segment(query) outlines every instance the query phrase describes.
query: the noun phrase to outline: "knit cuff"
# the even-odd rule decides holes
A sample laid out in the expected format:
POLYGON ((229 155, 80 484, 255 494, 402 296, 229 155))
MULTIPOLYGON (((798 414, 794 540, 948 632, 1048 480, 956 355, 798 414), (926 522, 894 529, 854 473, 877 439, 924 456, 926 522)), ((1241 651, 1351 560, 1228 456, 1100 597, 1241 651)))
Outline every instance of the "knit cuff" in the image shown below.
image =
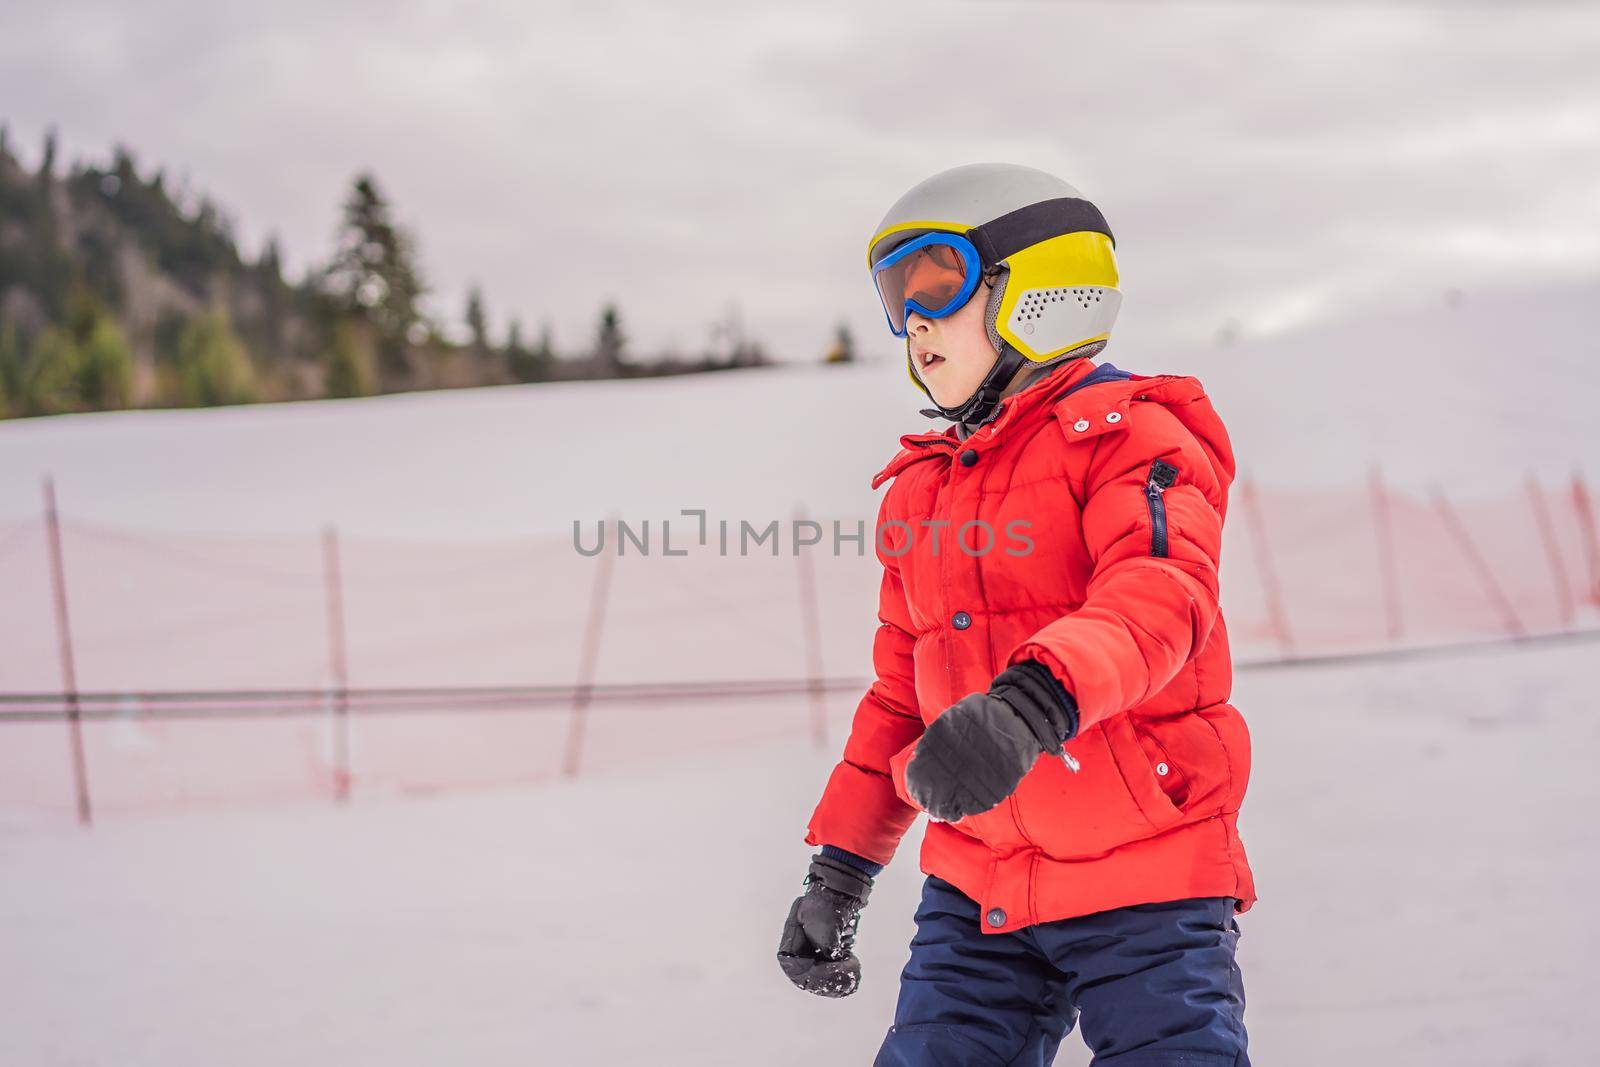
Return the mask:
POLYGON ((822 855, 847 864, 860 870, 869 878, 874 878, 884 870, 884 865, 878 864, 836 846, 824 844, 821 850, 822 855))
POLYGON ((1023 718, 1037 738, 1043 751, 1052 754, 1060 754, 1064 743, 1076 736, 1079 720, 1077 705, 1072 696, 1043 664, 1031 659, 1014 664, 996 676, 989 693, 1003 700, 1023 718))

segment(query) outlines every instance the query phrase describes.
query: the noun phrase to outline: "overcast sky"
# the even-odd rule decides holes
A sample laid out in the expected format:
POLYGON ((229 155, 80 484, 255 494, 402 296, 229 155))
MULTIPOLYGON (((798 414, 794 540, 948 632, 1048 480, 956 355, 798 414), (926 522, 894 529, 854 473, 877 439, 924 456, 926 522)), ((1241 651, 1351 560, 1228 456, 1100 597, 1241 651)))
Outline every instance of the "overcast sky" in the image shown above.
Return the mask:
POLYGON ((0 3, 0 118, 28 163, 53 125, 69 158, 104 158, 115 142, 214 198, 235 221, 247 250, 275 231, 295 272, 329 253, 340 201, 353 174, 370 167, 416 234, 437 313, 458 322, 469 283, 481 284, 497 331, 514 315, 532 332, 548 321, 561 348, 586 344, 600 303, 616 299, 637 347, 703 346, 710 323, 738 305, 747 330, 784 358, 815 358, 838 320, 849 321, 869 354, 896 352, 864 270, 864 242, 887 205, 915 181, 955 163, 1005 159, 1057 172, 1101 205, 1118 237, 1125 295, 1122 334, 1153 343, 1211 338, 1230 319, 1246 332, 1276 331, 1373 305, 1435 301, 1451 286, 1471 292, 1600 278, 1600 11, 1566 3, 997 2, 932 4, 599 3, 500 5, 392 0, 372 4, 86 3, 0 3))

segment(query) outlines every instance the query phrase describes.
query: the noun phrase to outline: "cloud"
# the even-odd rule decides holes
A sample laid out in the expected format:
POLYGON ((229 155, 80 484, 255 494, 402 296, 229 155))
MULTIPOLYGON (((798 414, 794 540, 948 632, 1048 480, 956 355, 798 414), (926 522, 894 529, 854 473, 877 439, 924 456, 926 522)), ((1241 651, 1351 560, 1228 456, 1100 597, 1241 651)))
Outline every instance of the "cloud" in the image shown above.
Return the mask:
POLYGON ((71 153, 101 156, 118 140, 224 203, 252 245, 274 230, 297 267, 326 256, 344 187, 358 169, 373 168, 417 232, 438 308, 459 315, 467 285, 481 283, 495 321, 551 322, 561 344, 585 343, 601 301, 618 300, 639 346, 704 344, 709 323, 736 302, 749 329, 784 357, 813 358, 842 318, 873 351, 893 350, 861 263, 866 233, 903 189, 945 165, 1006 158, 1059 172, 1101 203, 1118 234, 1128 299, 1123 335, 1150 344, 1209 334, 1226 318, 1247 329, 1281 329, 1367 301, 1433 298, 1446 287, 1598 274, 1600 91, 1590 71, 1600 47, 1600 16, 1559 6, 1346 8, 1239 4, 995 3, 890 5, 609 4, 527 7, 402 2, 329 7, 293 0, 267 10, 244 4, 21 4, 0 13, 0 114, 29 145, 55 124, 71 153))

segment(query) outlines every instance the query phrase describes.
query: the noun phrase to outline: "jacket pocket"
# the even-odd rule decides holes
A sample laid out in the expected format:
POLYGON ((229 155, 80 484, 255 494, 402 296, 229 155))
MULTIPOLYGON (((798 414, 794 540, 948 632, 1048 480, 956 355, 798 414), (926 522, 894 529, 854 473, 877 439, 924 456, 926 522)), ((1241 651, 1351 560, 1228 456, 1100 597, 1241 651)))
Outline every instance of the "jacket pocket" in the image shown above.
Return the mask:
POLYGON ((1159 737, 1138 720, 1134 720, 1133 725, 1136 737, 1144 751, 1148 763, 1154 770, 1158 783, 1170 801, 1177 807, 1181 809, 1186 807, 1189 795, 1189 778, 1183 761, 1175 759, 1159 737))
POLYGON ((1080 768, 1074 773, 1058 758, 1043 755, 1019 786, 1016 795, 1018 822, 1025 837, 1053 859, 1091 858, 1128 843, 1150 837, 1182 815, 1164 796, 1154 782, 1154 776, 1123 714, 1101 721, 1066 744, 1080 768))
POLYGON ((1217 704, 1171 716, 1155 718, 1132 716, 1129 728, 1143 748, 1147 765, 1153 768, 1157 784, 1175 806, 1182 809, 1185 821, 1196 821, 1238 807, 1233 795, 1242 788, 1248 775, 1248 740, 1236 736, 1244 721, 1229 704, 1217 704))
POLYGON ((1130 715, 1125 713, 1111 716, 1102 721, 1120 772, 1131 797, 1155 833, 1178 822, 1183 817, 1183 811, 1168 794, 1160 780, 1163 776, 1158 771, 1161 760, 1152 761, 1130 715))

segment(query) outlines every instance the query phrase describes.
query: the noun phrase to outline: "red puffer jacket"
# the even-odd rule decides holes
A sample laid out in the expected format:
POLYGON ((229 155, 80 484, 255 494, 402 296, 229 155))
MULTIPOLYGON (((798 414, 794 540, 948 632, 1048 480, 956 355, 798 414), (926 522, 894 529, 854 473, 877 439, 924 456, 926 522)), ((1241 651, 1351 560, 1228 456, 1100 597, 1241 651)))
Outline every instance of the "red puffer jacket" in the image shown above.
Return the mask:
POLYGON ((1082 359, 1064 365, 1004 401, 1000 415, 962 442, 951 431, 902 436, 903 449, 872 481, 895 479, 879 507, 878 555, 883 567, 874 655, 876 679, 858 705, 843 753, 808 824, 807 844, 830 844, 885 864, 919 811, 905 790, 904 769, 926 724, 967 693, 987 690, 995 673, 1028 658, 1046 665, 1078 702, 1080 729, 1066 747, 1080 769, 1043 755, 1010 798, 992 810, 951 823, 929 822, 919 867, 952 883, 981 905, 990 933, 1137 903, 1201 896, 1236 896, 1245 911, 1255 900, 1252 877, 1235 824, 1249 773, 1250 747, 1244 720, 1229 703, 1232 660, 1218 602, 1217 566, 1234 460, 1226 430, 1196 378, 1135 375, 1082 359))

